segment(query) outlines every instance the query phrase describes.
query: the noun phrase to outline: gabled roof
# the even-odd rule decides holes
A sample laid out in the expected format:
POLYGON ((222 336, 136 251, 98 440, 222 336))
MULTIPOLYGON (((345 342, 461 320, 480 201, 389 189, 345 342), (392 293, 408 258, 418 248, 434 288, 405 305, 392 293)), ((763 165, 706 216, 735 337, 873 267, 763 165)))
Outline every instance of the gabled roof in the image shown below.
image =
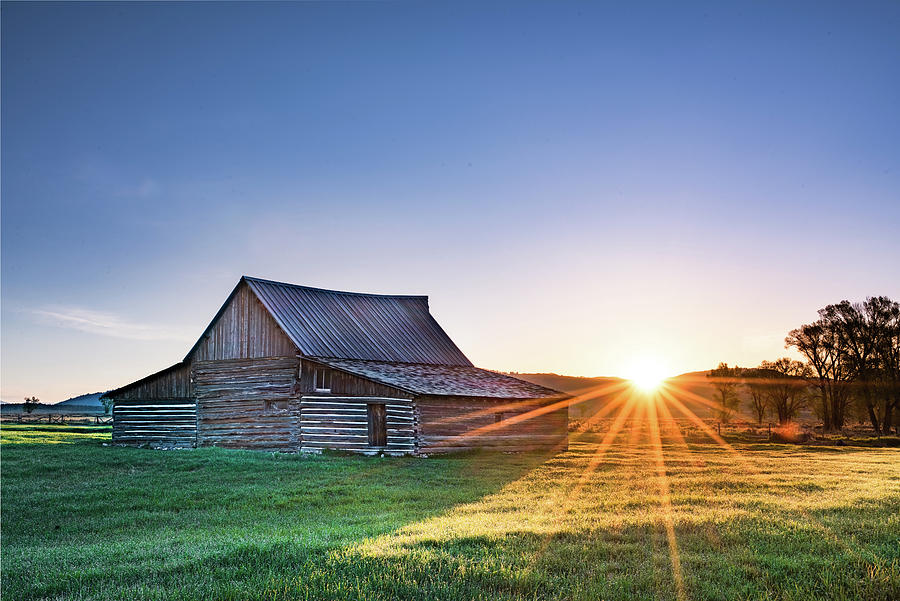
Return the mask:
POLYGON ((469 366, 402 363, 319 357, 310 357, 312 360, 349 373, 415 394, 449 396, 483 397, 509 399, 559 398, 568 396, 562 393, 500 373, 469 366))
POLYGON ((304 356, 443 365, 473 366, 429 313, 428 296, 409 296, 366 294, 319 289, 243 276, 240 281, 245 282, 304 356))
POLYGON ((182 362, 103 395, 109 397, 190 364, 193 354, 243 286, 247 286, 297 348, 302 356, 330 367, 415 394, 518 399, 566 397, 563 393, 503 374, 474 367, 429 313, 428 297, 368 294, 319 289, 243 276, 195 345, 182 362))

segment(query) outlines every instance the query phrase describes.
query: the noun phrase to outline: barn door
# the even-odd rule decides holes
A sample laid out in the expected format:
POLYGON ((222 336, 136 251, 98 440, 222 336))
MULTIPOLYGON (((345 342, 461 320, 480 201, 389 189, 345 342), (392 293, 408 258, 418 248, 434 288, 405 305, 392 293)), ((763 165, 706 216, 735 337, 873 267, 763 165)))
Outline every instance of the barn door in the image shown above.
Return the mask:
POLYGON ((385 404, 367 404, 368 424, 368 441, 371 446, 386 446, 386 411, 385 404))

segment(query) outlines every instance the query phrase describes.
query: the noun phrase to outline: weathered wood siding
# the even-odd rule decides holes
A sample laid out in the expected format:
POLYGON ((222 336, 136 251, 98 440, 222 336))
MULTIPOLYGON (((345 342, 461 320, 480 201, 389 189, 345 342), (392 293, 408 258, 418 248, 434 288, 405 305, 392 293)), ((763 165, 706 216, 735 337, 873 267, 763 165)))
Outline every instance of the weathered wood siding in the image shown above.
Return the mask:
POLYGON ((250 449, 296 451, 300 446, 298 422, 299 412, 299 399, 295 394, 299 361, 296 357, 271 357, 267 358, 195 361, 193 370, 194 388, 198 404, 198 444, 250 449))
POLYGON ((204 361, 222 359, 256 358, 280 356, 294 356, 298 353, 296 347, 278 325, 246 283, 242 283, 198 345, 192 356, 193 360, 204 361))
POLYGON ((147 377, 115 393, 114 400, 124 400, 131 399, 138 400, 161 399, 183 399, 192 397, 191 380, 191 367, 189 363, 181 363, 147 377))
POLYGON ((364 396, 412 399, 414 395, 402 390, 359 377, 348 373, 337 370, 311 360, 304 359, 299 388, 302 394, 311 394, 316 393, 313 384, 313 373, 315 369, 329 369, 331 373, 331 394, 346 396, 364 396))
POLYGON ((421 396, 416 398, 418 425, 418 452, 426 454, 476 449, 493 449, 507 451, 522 451, 552 448, 566 448, 568 415, 567 406, 518 423, 495 427, 511 417, 523 414, 557 401, 544 399, 516 401, 478 398, 421 396), (472 434, 478 429, 487 426, 488 430, 472 434))
POLYGON ((197 434, 197 405, 193 399, 171 399, 129 400, 115 399, 113 410, 113 442, 117 444, 142 445, 164 448, 185 448, 195 446, 197 434))
POLYGON ((324 449, 333 449, 366 453, 409 454, 414 453, 416 432, 413 401, 409 399, 384 397, 361 397, 322 395, 304 395, 301 400, 302 451, 307 452, 319 452, 324 449), (369 445, 368 418, 367 405, 371 403, 385 405, 387 430, 386 446, 369 445))

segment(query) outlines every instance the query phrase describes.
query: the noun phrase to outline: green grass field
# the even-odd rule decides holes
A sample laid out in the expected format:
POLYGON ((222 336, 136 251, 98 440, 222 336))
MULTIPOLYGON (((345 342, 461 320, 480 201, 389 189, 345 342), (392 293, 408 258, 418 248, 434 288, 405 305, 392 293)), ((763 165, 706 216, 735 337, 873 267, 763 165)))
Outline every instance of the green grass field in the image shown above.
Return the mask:
POLYGON ((900 599, 900 450, 754 445, 737 447, 737 454, 716 445, 663 443, 664 478, 658 472, 658 455, 649 441, 623 435, 606 451, 595 472, 582 476, 598 448, 598 437, 573 440, 568 452, 553 455, 472 454, 442 458, 305 457, 212 449, 169 452, 104 446, 109 429, 3 426, 2 435, 2 595, 6 599, 879 599, 900 599))

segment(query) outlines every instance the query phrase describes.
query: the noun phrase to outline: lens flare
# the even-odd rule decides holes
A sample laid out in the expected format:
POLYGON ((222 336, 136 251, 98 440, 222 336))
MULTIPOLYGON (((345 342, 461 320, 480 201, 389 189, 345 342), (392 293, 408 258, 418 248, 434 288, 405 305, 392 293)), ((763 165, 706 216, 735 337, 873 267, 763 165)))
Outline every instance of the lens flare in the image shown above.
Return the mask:
POLYGON ((648 356, 634 358, 626 371, 625 377, 628 378, 634 387, 643 392, 648 393, 656 391, 670 375, 670 373, 665 363, 656 357, 648 356))

